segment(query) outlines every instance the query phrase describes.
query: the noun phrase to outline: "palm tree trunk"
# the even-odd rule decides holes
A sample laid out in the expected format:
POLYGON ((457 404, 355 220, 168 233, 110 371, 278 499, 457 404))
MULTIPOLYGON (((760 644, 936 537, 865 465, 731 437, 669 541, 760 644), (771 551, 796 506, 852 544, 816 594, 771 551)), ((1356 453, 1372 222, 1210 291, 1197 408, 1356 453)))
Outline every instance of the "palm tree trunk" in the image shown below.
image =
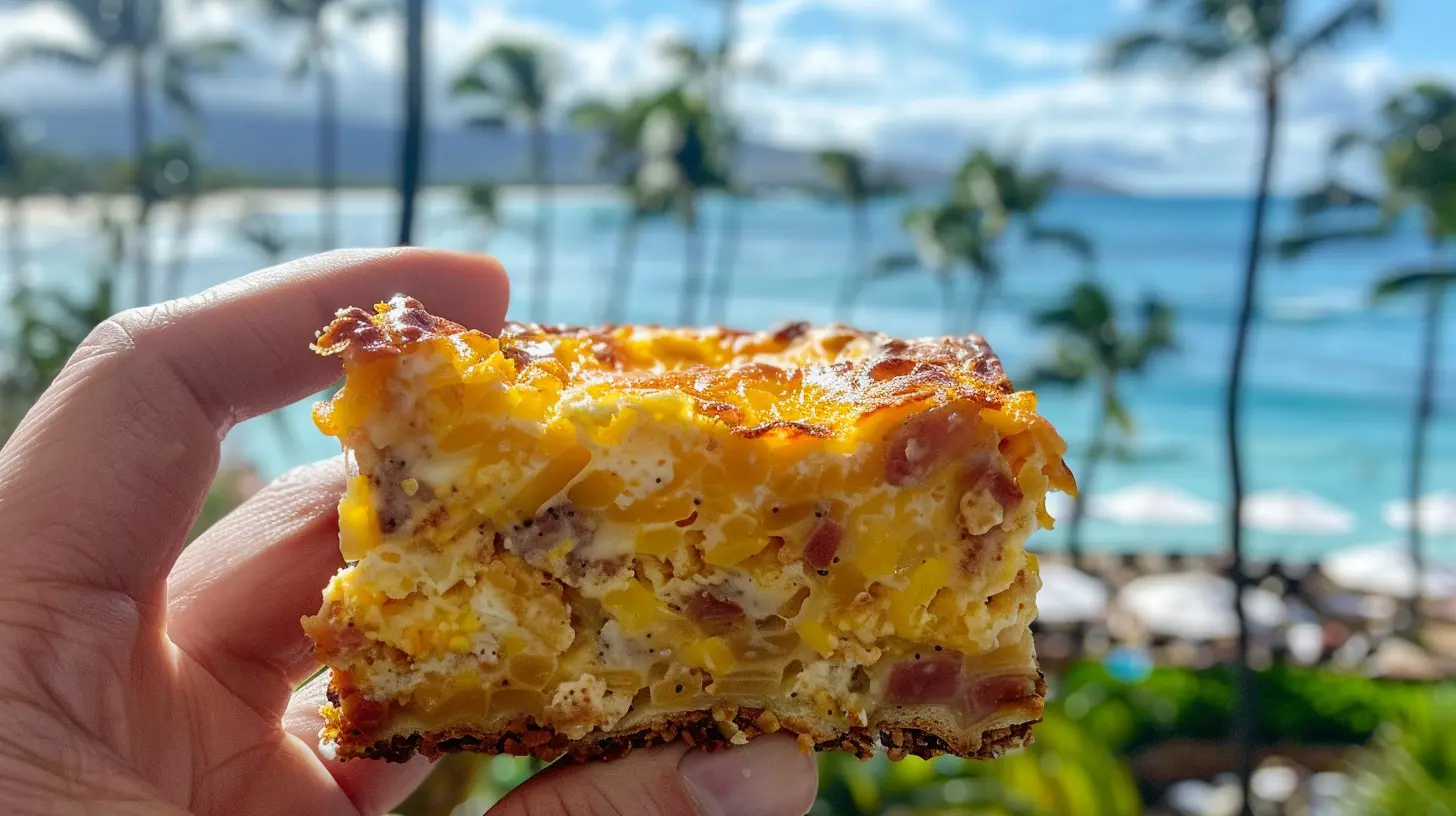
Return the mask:
POLYGON ((684 226, 684 280, 680 295, 679 312, 679 323, 684 326, 696 325, 697 305, 701 294, 703 271, 703 251, 700 226, 695 213, 688 218, 684 226))
POLYGON ((629 214, 620 232, 616 263, 611 276, 604 314, 604 322, 615 324, 623 322, 630 293, 632 273, 636 252, 636 244, 639 221, 635 214, 629 214))
POLYGON ((549 152, 548 135, 543 122, 539 118, 531 123, 531 172, 536 189, 537 209, 535 224, 535 265, 530 319, 542 322, 546 320, 550 294, 551 264, 551 222, 553 215, 552 180, 549 176, 549 152))
POLYGON ((10 288, 12 293, 17 293, 23 289, 26 283, 27 250, 24 241, 24 200, 18 192, 8 198, 6 230, 10 272, 10 288))
MULTIPOLYGON (((319 167, 320 209, 320 248, 324 251, 331 250, 339 246, 339 218, 337 193, 339 181, 338 142, 338 106, 335 70, 330 45, 321 46, 321 52, 317 55, 319 122, 317 151, 319 167)), ((314 35, 316 43, 323 44, 325 35, 317 29, 314 35)))
POLYGON ((737 196, 730 193, 725 197, 715 272, 709 295, 709 322, 719 324, 725 323, 729 301, 732 296, 732 286, 736 268, 736 257, 741 234, 741 206, 737 196))
POLYGON ((852 312, 860 291, 866 278, 866 268, 869 262, 870 244, 871 238, 867 203, 862 201, 851 203, 852 227, 851 254, 844 279, 841 284, 835 307, 835 318, 846 323, 852 322, 852 312))
POLYGON ((1412 633, 1420 638, 1422 623, 1422 580, 1424 576, 1423 538, 1419 510, 1423 488, 1423 475, 1429 426, 1434 412, 1435 390, 1435 378, 1440 346, 1440 327, 1445 287, 1438 283, 1432 283, 1426 297, 1419 387, 1414 411, 1408 480, 1411 521, 1408 536, 1408 547, 1416 578, 1416 584, 1410 606, 1410 624, 1412 633))
MULTIPOLYGON (((151 128, 145 51, 139 42, 133 42, 128 53, 130 81, 132 144, 135 167, 135 192, 137 199, 135 246, 135 297, 137 306, 150 303, 151 263, 150 221, 152 169, 150 163, 151 128)), ((137 23, 132 20, 133 30, 137 23)))
POLYGON ((405 47, 406 55, 406 77, 404 85, 404 106, 405 124, 401 139, 399 180, 400 208, 397 243, 401 245, 413 245, 417 196, 421 181, 424 147, 425 96, 424 87, 424 29, 425 23, 424 0, 409 0, 406 11, 405 47))
POLYGON ((1110 379, 1106 379, 1102 384, 1093 426, 1091 442, 1085 464, 1077 476, 1078 498, 1074 503, 1068 529, 1068 553, 1074 565, 1079 566, 1083 563, 1082 528, 1086 508, 1099 467, 1106 450, 1106 438, 1111 402, 1113 398, 1110 379))
POLYGON ((164 297, 175 298, 182 294, 183 285, 190 254, 190 239, 193 231, 196 200, 194 196, 186 196, 177 201, 178 210, 174 243, 165 285, 164 297))
POLYGON ((1241 450, 1241 401, 1249 335, 1253 317, 1274 157, 1277 149, 1280 105, 1277 73, 1271 65, 1266 71, 1263 91, 1263 130, 1258 181, 1251 216, 1250 236, 1246 248, 1240 302, 1236 320, 1233 351, 1230 359, 1224 407, 1225 436, 1230 492, 1228 523, 1232 562, 1230 576, 1236 588, 1234 604, 1238 624, 1237 653, 1238 659, 1233 734, 1237 752, 1236 767, 1243 793, 1242 813, 1249 816, 1253 813, 1250 783, 1255 757, 1257 690, 1249 660, 1250 643, 1249 630, 1242 602, 1243 593, 1250 580, 1244 568, 1243 534, 1241 513, 1244 490, 1241 450))

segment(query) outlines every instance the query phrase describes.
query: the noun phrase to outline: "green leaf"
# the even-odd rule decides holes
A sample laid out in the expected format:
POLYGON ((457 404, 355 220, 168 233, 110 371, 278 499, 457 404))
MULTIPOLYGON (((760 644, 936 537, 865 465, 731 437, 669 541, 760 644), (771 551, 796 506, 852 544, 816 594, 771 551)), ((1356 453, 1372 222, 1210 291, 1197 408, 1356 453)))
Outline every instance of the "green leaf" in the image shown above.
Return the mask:
POLYGON ((1095 246, 1090 236, 1080 230, 1064 227, 1046 227, 1033 222, 1028 228, 1027 236, 1028 242, 1054 244, 1063 248, 1077 257, 1084 265, 1089 267, 1097 262, 1095 246))
POLYGON ((1384 238, 1392 232, 1392 226, 1383 221, 1377 224, 1353 227, 1314 229, 1285 238, 1275 245, 1275 252, 1279 258, 1287 260, 1297 258, 1316 248, 1338 243, 1360 242, 1384 238))
POLYGON ((1332 48, 1356 29, 1377 27, 1384 22, 1385 4, 1382 0, 1352 0, 1333 12, 1323 21, 1297 40, 1283 63, 1285 68, 1299 67, 1312 53, 1332 48))
POLYGON ((1456 284, 1456 267, 1420 268, 1405 267, 1393 270, 1379 280, 1373 288, 1372 299, 1378 303, 1389 298, 1426 290, 1434 286, 1444 287, 1456 284))
POLYGON ((10 48, 0 59, 0 69, 28 62, 50 62, 74 69, 90 71, 99 69, 104 61, 105 55, 97 52, 80 50, 61 44, 39 43, 21 43, 10 48))

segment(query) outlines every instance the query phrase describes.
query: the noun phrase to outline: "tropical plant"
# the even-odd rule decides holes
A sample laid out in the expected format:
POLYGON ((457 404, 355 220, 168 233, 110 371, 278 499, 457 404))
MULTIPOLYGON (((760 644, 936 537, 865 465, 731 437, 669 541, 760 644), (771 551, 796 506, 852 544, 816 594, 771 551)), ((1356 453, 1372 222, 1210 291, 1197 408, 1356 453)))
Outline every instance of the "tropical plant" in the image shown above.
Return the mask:
MULTIPOLYGON (((164 43, 163 3, 159 0, 138 0, 122 3, 97 2, 93 0, 50 0, 51 4, 69 13, 87 39, 79 46, 53 41, 20 43, 5 57, 9 61, 47 61, 86 71, 97 72, 112 62, 125 60, 128 74, 130 105, 131 149, 137 167, 145 168, 152 139, 152 119, 149 101, 151 85, 152 59, 164 43)), ((135 192, 140 202, 136 224, 135 255, 135 282, 138 301, 146 301, 151 274, 150 239, 143 179, 148 173, 136 173, 135 192)))
POLYGON ((192 86, 196 77, 219 74, 230 61, 244 53, 245 47, 241 41, 231 38, 215 38, 170 45, 164 52, 161 65, 161 82, 164 99, 182 120, 182 137, 153 150, 150 164, 153 175, 152 187, 169 188, 170 197, 176 206, 176 223, 171 255, 164 280, 163 297, 180 296, 189 258, 190 241, 194 228, 196 206, 205 189, 202 183, 200 148, 203 137, 202 113, 192 86))
POLYGON ((1053 707, 1037 729, 1035 743, 1025 751, 990 762, 973 762, 945 757, 931 761, 909 758, 894 763, 882 755, 863 762, 844 754, 828 754, 820 756, 820 794, 812 813, 830 816, 891 813, 924 816, 972 813, 993 816, 1128 816, 1142 812, 1138 790, 1126 765, 1094 734, 1053 707))
POLYGON ((311 76, 315 79, 317 98, 317 152, 320 198, 320 249, 334 249, 339 243, 339 218, 337 192, 340 181, 338 155, 338 105, 336 52, 340 22, 358 26, 393 10, 396 5, 395 0, 247 0, 259 7, 278 24, 301 27, 305 31, 299 48, 289 65, 287 75, 292 81, 301 81, 311 76))
POLYGON ((485 46, 454 79, 452 94, 476 105, 468 122, 477 127, 497 130, 513 123, 525 127, 529 141, 529 174, 536 191, 537 207, 535 222, 535 267, 533 275, 530 314, 532 320, 545 321, 549 307, 552 255, 553 186, 548 119, 555 103, 556 57, 545 45, 519 41, 502 41, 485 46))
MULTIPOLYGON (((1336 136, 1330 146, 1332 175, 1343 156, 1356 149, 1373 153, 1380 171, 1383 190, 1379 195, 1364 194, 1334 177, 1297 201, 1301 229, 1277 246, 1282 257, 1291 258, 1330 244, 1381 239, 1393 233, 1401 216, 1411 214, 1419 223, 1430 254, 1428 263, 1398 266, 1376 283, 1372 296, 1378 301, 1400 296, 1423 297, 1423 337, 1417 394, 1414 406, 1408 474, 1408 497, 1412 511, 1407 548, 1419 575, 1424 561, 1419 505, 1423 489, 1429 426, 1433 417, 1445 289, 1456 283, 1456 266, 1444 255, 1456 235, 1456 90, 1429 83, 1419 83, 1393 96, 1385 105, 1378 132, 1347 131, 1336 136)), ((1420 631, 1421 602, 1418 592, 1411 600, 1410 619, 1413 631, 1420 631)))
POLYGON ((1456 744, 1449 738, 1456 723, 1456 699, 1445 693, 1429 701, 1398 721, 1383 725, 1372 744, 1357 763, 1350 796, 1342 803, 1341 811, 1355 816, 1404 816, 1408 814, 1456 813, 1456 744))
POLYGON ((1079 499, 1075 502, 1068 530, 1068 550, 1074 561, 1080 561, 1082 524, 1099 465, 1108 451, 1108 433, 1114 429, 1125 438, 1135 433, 1134 421, 1118 389, 1122 376, 1141 374, 1153 357, 1175 349, 1173 311, 1154 298, 1146 298, 1141 305, 1142 326, 1132 330, 1119 321, 1115 304, 1097 283, 1085 280, 1072 290, 1063 304, 1036 314, 1037 325, 1054 333, 1054 344, 1051 357, 1036 367, 1032 383, 1042 386, 1079 387, 1089 384, 1097 389, 1096 413, 1085 463, 1078 472, 1079 499))
POLYGON ((950 201, 935 205, 912 208, 905 213, 901 224, 912 239, 915 251, 885 254, 875 261, 870 280, 922 269, 930 271, 941 291, 942 328, 947 334, 959 332, 963 311, 957 304, 955 278, 958 273, 967 273, 974 279, 973 318, 975 322, 1001 272, 1001 264, 992 241, 987 239, 983 211, 961 203, 950 201))
POLYGON ((487 181, 476 181, 463 184, 459 191, 462 216, 478 227, 484 236, 483 245, 500 225, 500 212, 498 204, 498 185, 487 181))
MULTIPOLYGON (((626 210, 620 227, 616 262, 607 278, 601 318, 608 323, 619 323, 624 320, 632 285, 632 273, 635 260, 637 235, 644 221, 668 214, 670 202, 670 190, 663 188, 649 189, 640 182, 645 159, 642 144, 642 129, 654 100, 650 98, 641 98, 620 106, 596 99, 581 102, 572 109, 569 119, 573 127, 595 133, 599 141, 594 161, 598 170, 605 172, 614 180, 620 193, 626 200, 626 210)), ((671 156, 655 155, 656 163, 671 162, 671 156)))
POLYGON ((873 201, 902 193, 905 185, 891 172, 873 172, 859 153, 841 149, 826 149, 819 152, 816 158, 824 181, 811 189, 819 198, 849 207, 851 215, 851 231, 850 256, 835 304, 835 317, 847 321, 852 318, 852 311, 859 292, 872 273, 870 205, 873 201))
MULTIPOLYGON (((1288 0, 1161 0, 1151 5, 1155 14, 1175 12, 1173 20, 1155 16, 1154 26, 1118 37, 1110 45, 1105 56, 1106 67, 1116 70, 1156 61, 1192 71, 1205 71, 1240 61, 1256 66, 1262 105, 1260 156, 1248 242, 1245 249, 1239 301, 1223 406, 1230 490, 1228 521, 1233 581, 1242 589, 1246 584, 1241 516, 1244 487, 1241 445, 1241 401, 1249 335, 1254 312, 1274 159, 1278 145, 1283 81, 1321 52, 1329 50, 1358 28, 1380 24, 1385 13, 1383 0, 1346 0, 1308 29, 1296 30, 1292 5, 1288 0)), ((1253 683, 1246 677, 1240 688, 1245 697, 1234 725, 1241 748, 1240 768, 1245 812, 1250 812, 1249 782, 1254 767, 1248 735, 1255 705, 1253 683)), ((1240 627, 1237 648, 1241 666, 1248 662, 1249 636, 1242 603, 1234 604, 1240 627)))

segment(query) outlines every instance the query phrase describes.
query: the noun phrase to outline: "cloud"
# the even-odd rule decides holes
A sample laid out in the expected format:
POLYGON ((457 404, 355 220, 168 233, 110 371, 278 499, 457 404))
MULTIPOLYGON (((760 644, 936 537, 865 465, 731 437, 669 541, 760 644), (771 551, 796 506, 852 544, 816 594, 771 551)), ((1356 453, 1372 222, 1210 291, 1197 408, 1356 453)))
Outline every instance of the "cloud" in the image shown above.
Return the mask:
POLYGON ((1091 63, 1095 50, 1094 44, 1086 41, 1055 39, 997 28, 990 30, 981 42, 982 50, 989 56, 1015 68, 1028 69, 1074 69, 1085 68, 1091 63))

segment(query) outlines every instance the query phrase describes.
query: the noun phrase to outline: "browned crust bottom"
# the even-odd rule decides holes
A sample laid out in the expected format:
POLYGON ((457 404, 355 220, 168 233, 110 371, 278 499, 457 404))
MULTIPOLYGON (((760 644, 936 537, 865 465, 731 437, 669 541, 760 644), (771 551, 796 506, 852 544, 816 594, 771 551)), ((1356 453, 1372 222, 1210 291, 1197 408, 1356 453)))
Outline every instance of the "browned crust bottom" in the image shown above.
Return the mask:
MULTIPOLYGON (((875 727, 852 727, 829 739, 815 739, 815 727, 803 718, 781 717, 766 709, 746 707, 728 710, 716 709, 666 715, 633 732, 593 739, 574 740, 529 717, 497 731, 478 732, 463 728, 395 736, 369 744, 341 747, 340 758, 373 758, 402 763, 417 753, 435 759, 445 754, 465 752, 533 757, 548 762, 564 757, 574 761, 623 758, 634 749, 666 744, 679 740, 689 746, 714 751, 742 741, 781 731, 799 735, 801 746, 818 751, 844 751, 865 760, 872 756, 878 742, 893 761, 910 755, 927 759, 942 755, 955 755, 966 759, 987 760, 1032 743, 1032 728, 1040 718, 984 732, 976 749, 958 753, 946 739, 927 724, 875 727)), ((1044 676, 1038 671, 1037 697, 1044 697, 1046 688, 1044 676)), ((337 703, 336 692, 330 687, 329 698, 337 703)))

